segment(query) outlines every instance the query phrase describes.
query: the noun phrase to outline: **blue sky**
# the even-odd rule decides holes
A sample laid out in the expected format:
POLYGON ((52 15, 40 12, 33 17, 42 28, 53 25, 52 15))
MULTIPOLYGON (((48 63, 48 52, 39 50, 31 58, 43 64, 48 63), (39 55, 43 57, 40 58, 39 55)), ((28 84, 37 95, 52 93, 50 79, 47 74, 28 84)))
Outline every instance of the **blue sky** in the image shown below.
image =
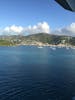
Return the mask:
POLYGON ((16 25, 24 27, 26 27, 30 25, 35 25, 40 22, 42 23, 43 22, 47 22, 49 26, 50 26, 52 30, 54 30, 58 28, 62 28, 67 26, 70 25, 70 24, 75 22, 75 13, 73 12, 72 12, 65 10, 59 5, 54 1, 56 0, 0 0, 0 28, 1 28, 9 26, 16 25))

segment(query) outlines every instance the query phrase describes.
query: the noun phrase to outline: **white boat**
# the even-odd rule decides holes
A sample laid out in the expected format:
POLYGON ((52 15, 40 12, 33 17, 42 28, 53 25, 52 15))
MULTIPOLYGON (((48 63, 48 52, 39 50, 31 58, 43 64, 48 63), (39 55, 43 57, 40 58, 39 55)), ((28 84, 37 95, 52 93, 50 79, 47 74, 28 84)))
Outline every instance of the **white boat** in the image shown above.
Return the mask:
POLYGON ((67 47, 65 48, 68 50, 71 48, 67 47))
POLYGON ((52 50, 56 50, 56 47, 52 47, 52 50))
POLYGON ((40 46, 37 48, 41 48, 40 49, 44 47, 40 46))
POLYGON ((49 47, 53 50, 56 50, 56 47, 52 46, 49 47))

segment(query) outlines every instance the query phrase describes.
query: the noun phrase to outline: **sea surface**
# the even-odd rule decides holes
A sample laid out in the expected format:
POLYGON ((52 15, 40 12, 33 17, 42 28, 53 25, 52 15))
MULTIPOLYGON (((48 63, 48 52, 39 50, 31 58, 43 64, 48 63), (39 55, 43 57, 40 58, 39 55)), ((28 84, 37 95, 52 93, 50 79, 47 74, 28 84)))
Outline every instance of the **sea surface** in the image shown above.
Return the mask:
POLYGON ((0 47, 0 100, 75 100, 75 49, 59 48, 51 49, 53 48, 47 47, 39 48, 35 46, 19 46, 17 47, 0 47))

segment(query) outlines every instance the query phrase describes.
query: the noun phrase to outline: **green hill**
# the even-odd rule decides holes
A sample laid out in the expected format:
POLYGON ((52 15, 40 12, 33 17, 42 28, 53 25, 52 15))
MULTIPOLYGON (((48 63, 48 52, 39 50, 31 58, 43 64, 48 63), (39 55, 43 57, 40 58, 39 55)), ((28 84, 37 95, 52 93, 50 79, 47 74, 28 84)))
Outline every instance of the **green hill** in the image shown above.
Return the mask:
POLYGON ((37 33, 39 34, 34 34, 26 36, 17 35, 15 36, 0 36, 0 45, 12 45, 10 46, 15 45, 19 45, 17 44, 22 45, 24 44, 29 45, 38 43, 49 44, 55 45, 62 44, 67 45, 71 45, 75 46, 75 37, 69 36, 60 36, 62 35, 58 36, 60 35, 55 35, 43 33, 37 33))

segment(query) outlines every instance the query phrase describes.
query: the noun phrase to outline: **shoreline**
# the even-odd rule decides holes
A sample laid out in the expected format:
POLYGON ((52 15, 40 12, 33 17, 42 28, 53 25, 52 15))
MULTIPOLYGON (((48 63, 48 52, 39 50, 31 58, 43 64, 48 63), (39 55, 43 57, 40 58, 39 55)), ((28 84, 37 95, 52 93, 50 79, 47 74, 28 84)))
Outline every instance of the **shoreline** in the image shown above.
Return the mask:
MULTIPOLYGON (((24 46, 31 46, 42 47, 42 48, 45 47, 50 47, 57 48, 55 47, 60 48, 70 48, 75 49, 75 46, 69 45, 62 45, 64 44, 55 45, 49 44, 47 45, 43 44, 45 45, 41 45, 29 44, 19 44, 15 45, 11 45, 6 47, 11 47, 24 46)), ((2 45, 1 44, 1 46, 2 46, 2 45)))
POLYGON ((14 46, 31 46, 44 47, 56 47, 61 48, 65 47, 70 48, 75 48, 75 46, 71 45, 60 44, 56 45, 50 44, 19 44, 14 46))
POLYGON ((5 47, 11 47, 24 46, 35 46, 40 48, 43 47, 41 48, 45 47, 58 48, 68 48, 66 49, 70 48, 75 49, 75 46, 71 45, 67 45, 61 44, 57 45, 47 44, 40 45, 34 44, 18 44, 14 45, 0 45, 0 46, 5 47))

